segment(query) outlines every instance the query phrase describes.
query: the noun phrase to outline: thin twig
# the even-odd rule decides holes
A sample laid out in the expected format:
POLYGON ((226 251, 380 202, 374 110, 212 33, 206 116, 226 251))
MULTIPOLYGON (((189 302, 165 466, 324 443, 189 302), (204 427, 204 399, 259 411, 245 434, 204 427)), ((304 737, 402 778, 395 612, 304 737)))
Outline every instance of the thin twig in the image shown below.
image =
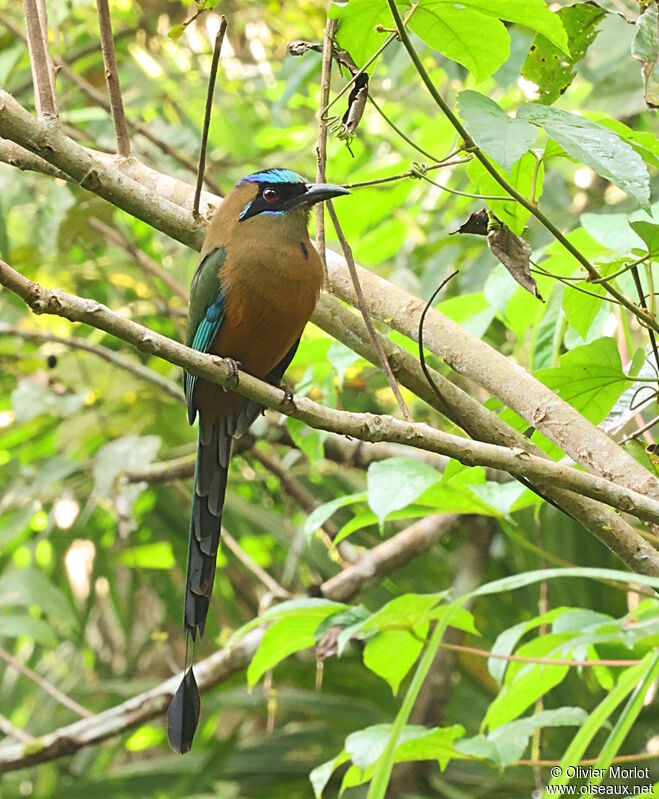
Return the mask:
POLYGON ((401 411, 405 419, 411 422, 413 418, 402 396, 398 385, 393 373, 385 352, 375 330, 360 283, 351 249, 343 232, 331 200, 327 200, 327 207, 344 254, 345 259, 351 276, 359 307, 377 353, 380 363, 401 411))
POLYGON ((1 714, 0 715, 0 731, 6 736, 12 737, 18 742, 26 744, 31 744, 35 738, 23 730, 15 726, 8 718, 1 714))
POLYGON ((207 93, 198 169, 192 213, 196 217, 199 212, 199 205, 204 177, 206 158, 206 152, 212 109, 214 89, 222 46, 228 23, 226 18, 223 14, 220 19, 220 26, 215 39, 213 55, 210 71, 207 93))
MULTIPOLYGON (((381 178, 351 183, 342 184, 344 188, 349 189, 375 186, 399 180, 416 176, 416 171, 411 169, 405 172, 381 178)), ((463 158, 454 160, 446 160, 427 166, 426 171, 437 170, 446 167, 468 163, 473 159, 469 158, 463 158)))
MULTIPOLYGON (((181 153, 159 136, 146 124, 126 118, 126 123, 130 131, 138 134, 146 139, 189 171, 196 174, 198 166, 190 159, 181 153)), ((73 61, 66 62, 59 58, 55 65, 56 70, 59 70, 86 95, 98 105, 106 110, 111 114, 113 109, 106 95, 73 70, 70 65, 73 61)), ((14 35, 26 42, 27 40, 24 33, 13 21, 10 17, 0 11, 0 23, 14 35)), ((221 197, 223 193, 219 185, 209 176, 205 176, 204 182, 212 192, 221 197)), ((115 42, 121 34, 114 35, 115 42)))
POLYGON ((236 557, 274 596, 282 598, 288 598, 292 595, 273 578, 246 553, 236 540, 223 527, 222 532, 221 539, 223 543, 236 557))
MULTIPOLYGON (((321 77, 321 90, 320 105, 322 110, 326 107, 329 99, 332 59, 335 32, 338 24, 337 20, 328 18, 324 31, 321 77)), ((318 139, 316 148, 317 160, 316 181, 323 184, 326 180, 327 138, 328 122, 323 112, 319 114, 318 133, 318 139)), ((326 291, 329 286, 327 271, 324 214, 324 203, 317 203, 315 210, 316 236, 316 247, 323 266, 324 276, 324 287, 326 291)))
POLYGON ((117 65, 114 48, 114 44, 108 0, 97 0, 97 8, 106 81, 110 100, 111 110, 117 141, 117 154, 126 157, 130 155, 130 142, 119 81, 117 65))
POLYGON ((141 268, 160 280, 177 296, 186 303, 188 302, 188 292, 185 286, 142 250, 132 244, 126 237, 120 229, 111 227, 101 220, 92 216, 89 221, 89 225, 103 235, 109 243, 121 249, 133 258, 141 268))
POLYGON ((43 678, 27 666, 15 658, 3 648, 0 647, 0 659, 4 660, 12 669, 22 674, 33 682, 51 696, 59 703, 68 708, 81 717, 88 718, 93 716, 94 714, 78 703, 70 698, 51 683, 43 678))
POLYGON ((51 343, 87 352, 94 355, 119 368, 155 385, 162 391, 180 402, 183 398, 183 391, 177 384, 163 377, 156 372, 141 364, 128 361, 121 355, 103 346, 89 343, 80 337, 65 337, 41 331, 24 329, 0 322, 0 335, 15 336, 27 341, 32 341, 40 343, 51 343))
POLYGON ((630 434, 627 435, 619 441, 619 445, 623 445, 628 442, 635 439, 650 429, 659 422, 659 416, 655 416, 655 417, 645 424, 639 429, 630 434))
POLYGON ((50 72, 48 64, 48 58, 44 44, 44 33, 38 11, 36 0, 24 0, 24 6, 28 46, 33 78, 35 101, 38 116, 55 118, 57 114, 51 84, 50 72))
MULTIPOLYGON (((646 301, 644 292, 640 278, 638 268, 636 265, 632 267, 631 272, 638 294, 640 303, 644 310, 648 311, 648 307, 646 301)), ((659 370, 659 352, 654 332, 651 328, 648 328, 648 334, 650 339, 651 345, 655 359, 655 364, 659 370)))

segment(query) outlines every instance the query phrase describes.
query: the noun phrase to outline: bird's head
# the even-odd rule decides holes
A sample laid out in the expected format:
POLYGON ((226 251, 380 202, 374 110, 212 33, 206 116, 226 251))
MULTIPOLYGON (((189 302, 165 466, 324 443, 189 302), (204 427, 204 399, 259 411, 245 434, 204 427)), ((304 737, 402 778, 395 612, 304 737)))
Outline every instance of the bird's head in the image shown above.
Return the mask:
POLYGON ((241 180, 231 194, 240 198, 238 217, 238 221, 242 223, 254 218, 288 220, 302 223, 306 226, 311 206, 321 201, 351 193, 346 189, 337 185, 318 183, 307 183, 299 174, 287 169, 273 168, 251 174, 241 180))

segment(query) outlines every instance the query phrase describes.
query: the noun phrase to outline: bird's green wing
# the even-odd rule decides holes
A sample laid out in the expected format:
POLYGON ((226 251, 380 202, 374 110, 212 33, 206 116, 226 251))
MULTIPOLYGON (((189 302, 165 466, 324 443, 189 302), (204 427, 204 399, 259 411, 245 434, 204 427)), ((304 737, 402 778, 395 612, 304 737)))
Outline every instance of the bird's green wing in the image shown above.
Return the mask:
MULTIPOLYGON (((226 252, 223 246, 210 251, 200 262, 192 281, 190 298, 186 345, 202 352, 207 352, 220 329, 226 314, 225 298, 218 278, 218 274, 226 258, 226 252)), ((194 422, 196 411, 194 403, 194 388, 197 380, 196 376, 184 372, 184 386, 190 424, 194 422)))

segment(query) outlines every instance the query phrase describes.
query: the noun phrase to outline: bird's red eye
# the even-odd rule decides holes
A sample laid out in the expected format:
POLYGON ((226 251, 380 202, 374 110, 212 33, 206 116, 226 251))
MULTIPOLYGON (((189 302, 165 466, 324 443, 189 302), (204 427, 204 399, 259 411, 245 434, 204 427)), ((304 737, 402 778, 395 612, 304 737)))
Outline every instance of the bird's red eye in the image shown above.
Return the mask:
POLYGON ((280 198, 278 193, 274 188, 268 187, 263 190, 262 195, 265 200, 270 203, 276 202, 280 198))

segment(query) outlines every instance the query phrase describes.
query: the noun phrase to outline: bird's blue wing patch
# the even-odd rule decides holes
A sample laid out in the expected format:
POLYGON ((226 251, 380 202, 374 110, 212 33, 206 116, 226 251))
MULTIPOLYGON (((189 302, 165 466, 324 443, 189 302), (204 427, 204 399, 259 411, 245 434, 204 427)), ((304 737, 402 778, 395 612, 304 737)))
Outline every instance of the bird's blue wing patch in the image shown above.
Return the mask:
MULTIPOLYGON (((224 248, 218 248, 209 253, 199 265, 192 284, 192 295, 195 300, 195 295, 202 297, 209 296, 211 300, 204 312, 202 303, 200 310, 203 314, 199 320, 195 329, 189 325, 186 343, 192 348, 204 353, 208 352, 223 323, 226 313, 226 306, 224 293, 218 281, 217 274, 226 256, 224 248)), ((196 410, 193 398, 197 377, 186 372, 184 372, 184 388, 187 402, 190 424, 194 421, 196 410)), ((190 322, 194 325, 196 314, 191 314, 190 322)))
MULTIPOLYGON (((213 302, 209 305, 203 318, 197 328, 191 345, 193 349, 206 353, 217 335, 224 320, 226 312, 226 307, 224 294, 221 289, 213 302)), ((193 405, 193 395, 197 377, 185 372, 184 379, 184 387, 188 408, 189 416, 193 422, 196 410, 193 405)))

